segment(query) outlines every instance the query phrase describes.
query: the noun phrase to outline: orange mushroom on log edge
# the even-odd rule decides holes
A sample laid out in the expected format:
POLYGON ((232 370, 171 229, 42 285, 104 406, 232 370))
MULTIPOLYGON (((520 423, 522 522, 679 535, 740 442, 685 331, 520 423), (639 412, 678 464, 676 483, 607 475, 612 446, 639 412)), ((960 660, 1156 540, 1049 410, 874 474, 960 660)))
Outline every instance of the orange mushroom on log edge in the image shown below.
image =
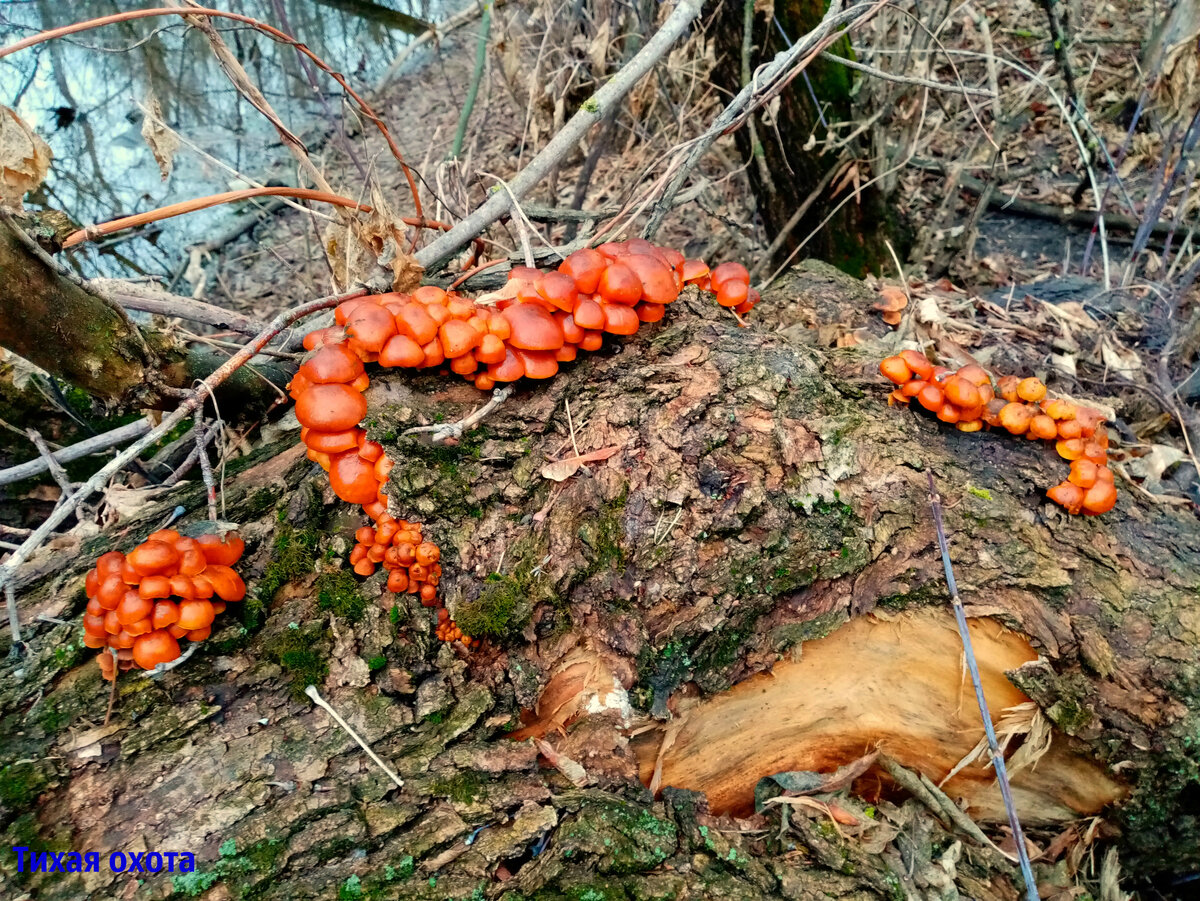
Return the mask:
POLYGON ((474 648, 480 640, 463 634, 440 603, 437 589, 442 574, 439 548, 422 534, 422 525, 391 515, 385 489, 394 461, 358 426, 366 413, 365 391, 369 382, 363 363, 377 363, 384 368, 449 369, 485 391, 518 379, 550 379, 580 351, 598 351, 606 334, 633 335, 643 323, 657 322, 687 284, 715 294, 718 302, 740 314, 748 314, 760 299, 742 265, 729 262, 711 269, 701 260, 686 260, 680 252, 635 239, 572 252, 553 272, 515 266, 497 304, 483 304, 433 286, 423 286, 411 294, 391 293, 354 298, 335 309, 336 326, 313 331, 304 338, 304 348, 312 353, 289 384, 308 457, 327 470, 334 493, 345 502, 361 505, 374 524, 360 528, 349 561, 356 574, 369 577, 379 565, 388 572, 387 589, 415 594, 424 606, 437 609, 436 638, 474 648))
POLYGON ((974 432, 987 428, 1004 430, 1013 435, 1054 442, 1057 453, 1071 464, 1069 478, 1047 490, 1047 497, 1072 514, 1100 515, 1113 509, 1117 497, 1112 470, 1108 467, 1108 435, 1101 412, 1092 408, 1078 405, 1064 398, 1049 398, 1046 386, 1036 378, 1001 377, 995 384, 982 368, 973 364, 954 371, 934 366, 922 353, 909 349, 881 361, 880 372, 898 387, 889 395, 889 404, 911 404, 912 399, 942 421, 953 425, 961 431, 974 432))

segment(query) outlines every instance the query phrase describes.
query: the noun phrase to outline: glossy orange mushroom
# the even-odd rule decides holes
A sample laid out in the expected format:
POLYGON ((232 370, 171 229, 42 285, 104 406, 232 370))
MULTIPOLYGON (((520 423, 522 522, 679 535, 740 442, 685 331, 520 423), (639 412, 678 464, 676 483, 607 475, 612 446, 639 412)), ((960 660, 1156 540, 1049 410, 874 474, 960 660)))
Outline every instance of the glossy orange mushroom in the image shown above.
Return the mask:
POLYGON ((315 385, 301 395, 295 406, 296 415, 301 425, 321 432, 339 432, 354 428, 367 413, 367 401, 361 394, 348 386, 340 384, 315 385))

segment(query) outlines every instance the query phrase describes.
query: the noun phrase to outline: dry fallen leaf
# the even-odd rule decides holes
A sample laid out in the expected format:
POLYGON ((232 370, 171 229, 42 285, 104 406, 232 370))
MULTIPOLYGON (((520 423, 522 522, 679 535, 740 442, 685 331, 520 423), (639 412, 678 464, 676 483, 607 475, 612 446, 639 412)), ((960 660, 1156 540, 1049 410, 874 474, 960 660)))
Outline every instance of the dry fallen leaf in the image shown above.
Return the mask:
POLYGON ((141 133, 151 150, 161 172, 162 180, 166 181, 172 170, 174 156, 180 145, 179 137, 163 123, 161 106, 156 96, 150 92, 145 105, 147 109, 143 119, 141 133))
POLYGON ((6 106, 0 105, 0 207, 18 211, 23 210, 23 198, 26 193, 37 188, 45 178, 53 155, 49 146, 16 112, 6 106))
POLYGON ((326 251, 338 286, 344 290, 359 284, 371 284, 387 279, 393 291, 410 292, 420 286, 423 270, 413 257, 404 251, 406 226, 393 212, 381 192, 372 185, 371 198, 372 209, 365 219, 345 219, 329 223, 323 236, 326 251))
POLYGON ((583 464, 603 461, 613 456, 621 450, 621 446, 612 446, 562 460, 549 462, 542 467, 541 473, 544 478, 558 482, 562 482, 574 475, 583 464))
POLYGON ((1105 367, 1110 371, 1130 379, 1142 366, 1139 356, 1136 352, 1119 344, 1110 335, 1105 335, 1100 346, 1100 356, 1105 367))

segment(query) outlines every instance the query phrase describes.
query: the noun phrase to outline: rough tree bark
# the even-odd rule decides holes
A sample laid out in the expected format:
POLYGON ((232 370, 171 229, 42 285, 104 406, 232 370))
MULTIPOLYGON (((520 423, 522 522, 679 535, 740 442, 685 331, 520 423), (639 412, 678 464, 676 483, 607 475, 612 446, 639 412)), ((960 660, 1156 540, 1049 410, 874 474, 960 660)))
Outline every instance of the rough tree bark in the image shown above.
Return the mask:
MULTIPOLYGON (((0 850, 0 895, 37 897, 378 898, 1016 898, 1015 868, 945 807, 935 813, 894 787, 895 763, 879 761, 834 799, 859 835, 797 806, 781 832, 778 812, 743 820, 760 776, 849 764, 874 747, 937 783, 981 734, 949 619, 923 472, 931 467, 945 498, 952 550, 995 710, 1030 697, 1051 724, 1049 753, 1015 777, 1022 811, 1042 848, 1067 820, 1099 813, 1121 849, 1125 874, 1169 878, 1199 866, 1200 543, 1194 519, 1126 492, 1104 518, 1066 518, 1042 499, 1061 466, 1044 447, 989 435, 967 436, 886 404, 875 368, 879 344, 827 351, 823 325, 859 316, 870 304, 858 285, 824 269, 794 273, 755 312, 767 312, 744 330, 710 304, 683 298, 663 323, 517 393, 455 448, 435 448, 396 435, 414 423, 456 418, 480 402, 474 389, 436 376, 376 379, 369 430, 397 453, 390 492, 443 546, 443 594, 457 619, 495 637, 475 654, 432 641, 429 611, 341 570, 356 520, 295 448, 268 448, 227 479, 229 515, 243 524, 252 594, 243 629, 232 614, 196 657, 161 680, 124 679, 111 725, 102 726, 108 689, 77 642, 84 567, 102 549, 133 546, 177 503, 203 518, 200 488, 156 498, 117 530, 33 560, 20 601, 31 655, 0 668, 0 847, 196 852, 195 875, 16 874, 13 855, 0 850), (312 681, 406 781, 400 790, 295 689, 312 681), (581 452, 616 446, 616 454, 559 483, 541 475, 545 461, 573 453, 569 421, 581 452), (525 734, 545 734, 544 746, 508 738, 524 709, 525 734), (664 786, 657 800, 643 785, 659 766, 664 786), (72 619, 70 626, 34 621, 40 612, 72 619)), ((985 826, 998 818, 988 773, 975 764, 944 790, 985 826)), ((1062 863, 1038 868, 1043 887, 1061 885, 1062 863)))
MULTIPOLYGON (((791 228, 774 261, 779 264, 813 231, 819 229, 805 247, 803 255, 828 261, 847 272, 861 276, 878 269, 890 260, 884 243, 895 221, 885 196, 874 185, 863 188, 858 198, 841 207, 824 227, 820 225, 852 188, 844 187, 834 196, 831 176, 841 175, 841 155, 809 146, 812 137, 821 142, 830 134, 828 126, 853 118, 851 91, 854 75, 848 68, 817 58, 783 90, 777 100, 755 114, 750 123, 735 134, 766 231, 772 240, 785 228, 791 228), (808 210, 793 224, 793 215, 806 206, 808 210)), ((725 91, 734 96, 750 79, 755 69, 789 46, 787 42, 805 34, 820 22, 829 4, 826 0, 782 0, 766 7, 773 12, 764 16, 753 0, 725 0, 719 7, 713 35, 718 55, 712 79, 725 91), (749 48, 744 45, 746 7, 754 9, 749 48)), ((832 46, 831 53, 852 55, 847 39, 832 46)), ((847 148, 851 157, 859 147, 856 141, 847 148)))

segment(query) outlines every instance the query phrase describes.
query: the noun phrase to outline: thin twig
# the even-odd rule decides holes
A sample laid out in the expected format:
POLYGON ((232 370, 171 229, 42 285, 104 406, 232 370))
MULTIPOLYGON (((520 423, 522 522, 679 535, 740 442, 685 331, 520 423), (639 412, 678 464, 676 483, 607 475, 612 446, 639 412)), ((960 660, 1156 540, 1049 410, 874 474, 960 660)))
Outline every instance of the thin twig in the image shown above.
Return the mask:
POLYGON ((12 584, 5 586, 5 599, 10 630, 11 644, 9 653, 10 657, 20 656, 24 651, 25 647, 21 637, 18 609, 12 584))
POLYGON ((120 671, 119 662, 116 649, 112 648, 108 648, 101 652, 111 654, 114 666, 112 684, 106 714, 103 723, 106 727, 109 724, 115 705, 117 693, 117 681, 120 671))
POLYGON ((158 664, 153 669, 144 671, 139 674, 143 678, 152 678, 159 677, 177 667, 189 659, 196 651, 199 646, 199 643, 191 642, 185 650, 178 657, 173 660, 158 664))
MULTIPOLYGON (((193 431, 196 437, 196 449, 199 459, 202 478, 206 488, 206 496, 209 520, 214 522, 218 519, 216 503, 216 489, 211 466, 206 446, 208 430, 205 425, 202 403, 197 408, 194 416, 195 424, 193 431)), ((214 435, 219 427, 219 419, 213 426, 214 435)))
POLYGON ((390 768, 334 709, 324 699, 313 684, 305 687, 305 694, 309 696, 315 704, 325 710, 344 731, 353 739, 399 788, 404 788, 404 783, 396 773, 390 768))
POLYGON ((1021 827, 1012 794, 1004 758, 999 747, 983 687, 977 659, 974 652, 964 609, 958 593, 941 513, 941 505, 931 469, 927 469, 930 502, 949 593, 957 624, 998 783, 1012 831, 1028 901, 1040 901, 1021 827))
MULTIPOLYGON (((135 439, 149 431, 153 427, 148 419, 141 419, 105 433, 98 435, 62 449, 53 451, 51 455, 59 464, 74 461, 135 439)), ((45 457, 38 458, 0 471, 0 486, 11 484, 37 475, 48 470, 48 463, 45 457)), ((27 536, 33 533, 29 530, 23 530, 18 533, 27 536)))
POLYGON ((406 430, 403 435, 431 433, 431 443, 439 444, 449 438, 459 438, 468 430, 472 428, 481 421, 491 412, 499 406, 511 395, 513 388, 511 384, 507 384, 502 387, 495 388, 492 397, 485 405, 463 419, 453 423, 445 423, 434 425, 413 427, 406 430))
MULTIPOLYGON (((257 334, 267 325, 263 321, 211 304, 141 286, 120 282, 120 288, 116 289, 117 280, 113 280, 114 291, 109 292, 111 297, 127 310, 133 310, 195 322, 252 336, 257 334)), ((102 290, 107 290, 108 280, 94 279, 87 284, 94 285, 99 284, 102 290)))
POLYGON ((58 483, 63 493, 63 497, 70 497, 73 492, 73 486, 69 476, 55 457, 43 438, 37 430, 30 428, 26 432, 32 442, 35 446, 54 480, 58 483))
POLYGON ((969 96, 976 96, 987 99, 994 99, 998 96, 993 90, 956 85, 919 77, 888 72, 824 50, 820 56, 827 61, 842 65, 871 75, 885 81, 924 87, 947 93, 969 96))

